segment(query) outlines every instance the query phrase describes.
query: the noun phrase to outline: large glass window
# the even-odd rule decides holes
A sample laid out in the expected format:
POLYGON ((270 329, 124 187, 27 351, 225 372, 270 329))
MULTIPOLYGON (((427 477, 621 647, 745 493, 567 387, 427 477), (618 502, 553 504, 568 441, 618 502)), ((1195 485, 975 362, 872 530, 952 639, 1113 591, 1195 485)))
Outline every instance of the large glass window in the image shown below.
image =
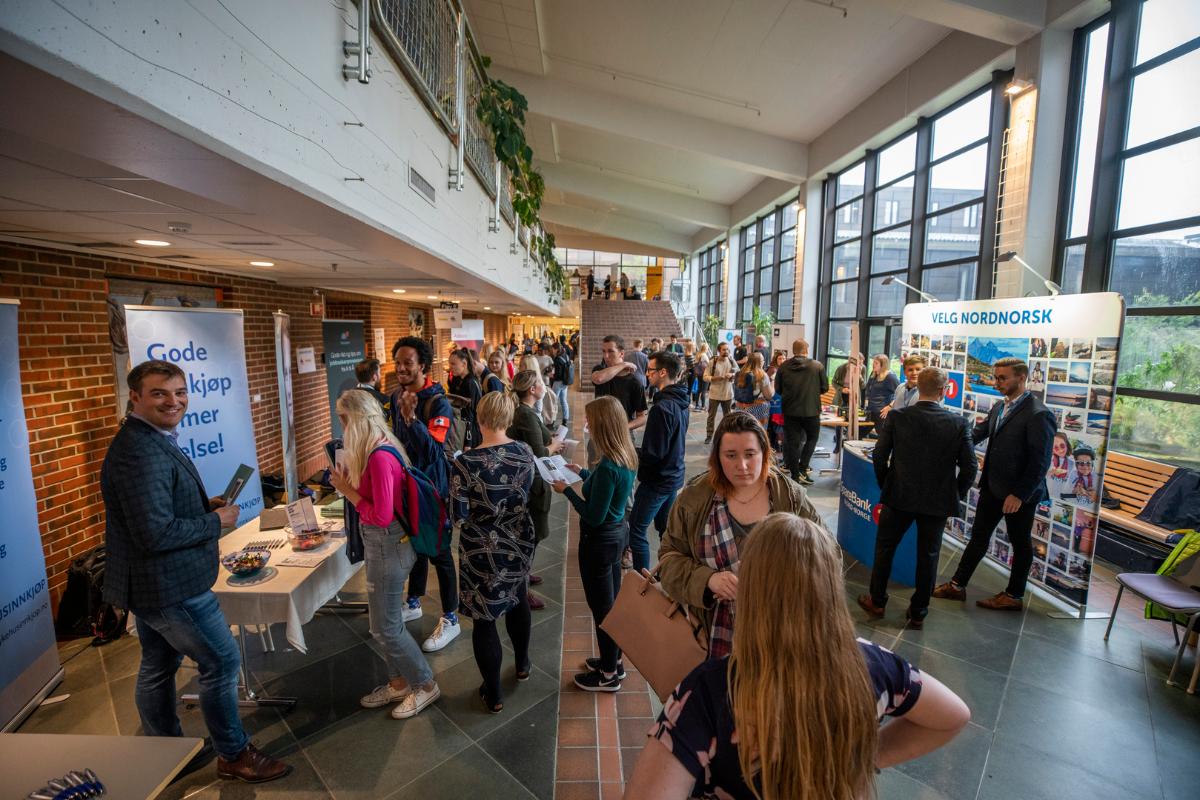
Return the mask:
POLYGON ((724 254, 725 242, 718 242, 699 254, 698 313, 701 323, 710 316, 716 316, 723 321, 723 290, 724 254))
MULTIPOLYGON (((739 261, 739 312, 738 325, 744 325, 751 320, 755 307, 773 314, 776 320, 790 322, 793 318, 798 208, 798 200, 777 207, 741 229, 742 248, 739 261)), ((846 216, 857 220, 861 228, 862 198, 849 202, 844 210, 846 216)), ((843 185, 845 192, 862 194, 861 178, 850 177, 843 185)), ((848 230, 853 228, 847 223, 848 230)))
POLYGON ((913 298, 902 283, 911 284, 943 300, 975 299, 980 289, 980 264, 991 262, 986 219, 989 191, 994 198, 997 176, 988 172, 989 155, 1002 134, 992 110, 1007 106, 1002 93, 1003 82, 998 76, 993 82, 912 129, 826 181, 818 339, 829 365, 836 363, 847 355, 839 342, 849 342, 848 330, 862 323, 863 343, 875 352, 891 352, 893 338, 898 348, 899 320, 906 302, 913 298))
POLYGON ((1071 211, 1059 228, 1056 276, 1066 292, 1110 290, 1123 294, 1127 309, 1110 440, 1113 449, 1179 465, 1200 466, 1200 190, 1200 102, 1196 77, 1200 69, 1200 4, 1190 0, 1128 0, 1113 2, 1111 12, 1076 32, 1071 114, 1062 195, 1071 211))

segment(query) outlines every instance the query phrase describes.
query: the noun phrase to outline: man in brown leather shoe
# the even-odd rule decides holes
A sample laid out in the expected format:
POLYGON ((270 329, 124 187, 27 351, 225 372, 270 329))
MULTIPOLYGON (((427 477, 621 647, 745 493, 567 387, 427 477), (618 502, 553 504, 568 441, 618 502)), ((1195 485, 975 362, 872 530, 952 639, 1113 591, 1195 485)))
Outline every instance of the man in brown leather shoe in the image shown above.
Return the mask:
POLYGON ((1006 590, 975 604, 980 607, 993 610, 1019 611, 1023 609, 1023 596, 1033 556, 1031 530, 1037 505, 1047 494, 1045 478, 1049 465, 1056 426, 1053 414, 1035 397, 1026 390, 1028 365, 1018 358, 1006 357, 996 361, 993 366, 994 388, 1003 395, 1003 402, 994 404, 987 419, 974 427, 974 442, 989 442, 981 474, 979 499, 969 541, 953 579, 935 588, 933 597, 962 601, 966 599, 965 589, 974 571, 985 555, 992 533, 1001 519, 1005 519, 1007 536, 1014 552, 1006 590))
POLYGON ((217 776, 227 779, 236 779, 249 783, 261 783, 281 778, 291 773, 292 767, 259 751, 253 744, 247 744, 240 755, 235 760, 227 760, 218 756, 217 776))

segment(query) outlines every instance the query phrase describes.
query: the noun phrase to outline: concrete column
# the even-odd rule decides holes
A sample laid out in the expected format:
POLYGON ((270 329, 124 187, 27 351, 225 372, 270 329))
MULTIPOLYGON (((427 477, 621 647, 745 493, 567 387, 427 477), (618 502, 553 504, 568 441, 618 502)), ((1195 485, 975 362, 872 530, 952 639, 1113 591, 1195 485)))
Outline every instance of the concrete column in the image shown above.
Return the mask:
MULTIPOLYGON (((1055 240, 1059 211, 1059 196, 1071 60, 1072 34, 1070 30, 1047 29, 1017 47, 1014 78, 1031 82, 1034 87, 1012 98, 1009 133, 1009 173, 1001 211, 998 254, 1012 249, 1044 277, 1052 277, 1055 252, 1055 240)), ((1019 297, 1028 292, 1043 294, 1047 291, 1039 280, 1014 261, 997 264, 995 297, 1019 297)))
POLYGON ((799 298, 798 313, 794 321, 805 326, 805 335, 811 343, 817 340, 818 300, 818 285, 821 256, 822 196, 822 179, 811 179, 806 184, 802 212, 804 219, 802 230, 803 234, 801 251, 798 255, 797 294, 799 298))
POLYGON ((740 309, 735 308, 738 301, 738 256, 741 246, 741 240, 740 228, 732 228, 728 230, 726 239, 727 247, 723 256, 723 277, 724 305, 725 309, 723 328, 735 328, 740 309))

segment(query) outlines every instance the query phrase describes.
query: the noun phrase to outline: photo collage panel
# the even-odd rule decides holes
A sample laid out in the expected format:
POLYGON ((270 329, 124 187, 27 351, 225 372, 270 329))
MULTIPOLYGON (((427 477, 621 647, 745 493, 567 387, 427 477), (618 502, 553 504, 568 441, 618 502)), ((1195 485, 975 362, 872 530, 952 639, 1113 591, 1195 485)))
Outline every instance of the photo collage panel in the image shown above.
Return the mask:
MULTIPOLYGON (((1032 531, 1034 557, 1030 580, 1075 604, 1085 605, 1096 536, 1105 450, 1114 395, 1118 349, 1118 337, 1068 338, 973 337, 906 331, 902 358, 915 353, 924 356, 930 365, 946 369, 958 390, 953 398, 947 395, 946 406, 959 412, 973 424, 985 423, 993 408, 1004 400, 993 384, 992 365, 1004 356, 1023 359, 1029 366, 1027 389, 1053 413, 1057 430, 1046 480, 1048 496, 1038 507, 1032 531)), ((979 497, 979 475, 962 508, 962 517, 950 519, 945 530, 958 541, 968 541, 979 497)), ((1014 555, 1002 520, 989 543, 988 557, 1010 568, 1014 555)), ((981 466, 987 441, 977 445, 981 466)))

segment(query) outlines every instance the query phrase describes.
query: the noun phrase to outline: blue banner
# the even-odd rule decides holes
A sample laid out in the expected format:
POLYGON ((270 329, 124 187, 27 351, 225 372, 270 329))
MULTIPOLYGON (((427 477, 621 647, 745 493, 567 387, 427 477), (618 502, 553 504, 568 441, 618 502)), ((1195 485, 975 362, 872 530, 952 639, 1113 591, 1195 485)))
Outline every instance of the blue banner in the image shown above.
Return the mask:
MULTIPOLYGON (((843 446, 842 456, 840 496, 837 537, 842 548, 867 567, 873 566, 874 552, 880 508, 881 491, 876 481, 872 461, 856 453, 854 448, 843 446)), ((890 580, 909 586, 915 586, 916 552, 916 529, 912 524, 895 552, 890 580)))
POLYGON ((179 446, 197 467, 209 497, 222 493, 243 463, 255 470, 236 501, 240 509, 239 526, 261 514, 263 503, 246 368, 242 311, 233 309, 201 309, 125 306, 131 366, 152 359, 166 360, 179 366, 185 373, 189 397, 188 408, 179 426, 179 446))
POLYGON ((339 439, 342 435, 342 427, 336 411, 336 402, 342 393, 357 386, 355 368, 365 357, 364 328, 362 321, 337 320, 323 320, 323 340, 332 436, 339 439))
POLYGON ((46 568, 39 528, 28 435, 22 397, 17 328, 18 306, 15 300, 0 300, 0 517, 5 521, 0 530, 0 727, 7 730, 12 723, 18 722, 23 710, 61 676, 55 638, 46 568))

